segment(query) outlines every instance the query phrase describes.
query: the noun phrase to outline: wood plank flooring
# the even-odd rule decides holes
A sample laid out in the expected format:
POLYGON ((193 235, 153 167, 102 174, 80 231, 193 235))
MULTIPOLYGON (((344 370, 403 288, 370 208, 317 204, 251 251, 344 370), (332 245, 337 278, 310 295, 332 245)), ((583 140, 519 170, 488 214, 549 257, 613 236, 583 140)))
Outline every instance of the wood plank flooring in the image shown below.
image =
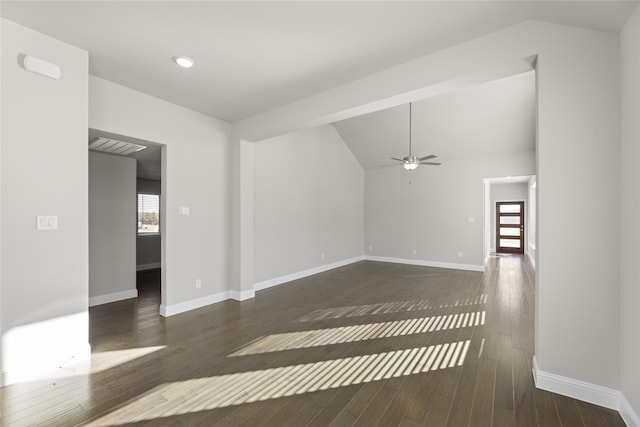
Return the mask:
POLYGON ((91 366, 66 367, 56 378, 1 388, 3 425, 14 426, 126 425, 131 426, 492 426, 625 426, 617 412, 536 389, 532 377, 534 306, 533 270, 521 255, 495 255, 485 273, 364 261, 259 292, 254 299, 242 302, 228 301, 164 319, 158 315, 158 271, 140 276, 140 298, 90 308, 90 339, 93 352, 91 366))

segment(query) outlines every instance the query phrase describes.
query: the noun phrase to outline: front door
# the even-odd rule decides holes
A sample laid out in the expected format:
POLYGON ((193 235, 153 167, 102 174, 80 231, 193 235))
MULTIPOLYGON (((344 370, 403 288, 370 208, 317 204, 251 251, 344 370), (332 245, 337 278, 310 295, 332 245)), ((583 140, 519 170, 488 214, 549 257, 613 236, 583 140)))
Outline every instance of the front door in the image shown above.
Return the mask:
POLYGON ((524 238, 525 234, 524 225, 524 202, 496 202, 496 252, 509 253, 524 253, 524 238))

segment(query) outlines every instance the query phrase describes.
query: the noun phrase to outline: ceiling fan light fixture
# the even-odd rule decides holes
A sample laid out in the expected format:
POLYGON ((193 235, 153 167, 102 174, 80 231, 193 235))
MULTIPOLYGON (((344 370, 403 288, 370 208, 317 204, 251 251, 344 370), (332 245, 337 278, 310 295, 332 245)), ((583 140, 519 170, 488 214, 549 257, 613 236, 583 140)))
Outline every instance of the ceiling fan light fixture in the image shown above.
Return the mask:
POLYGON ((405 170, 410 171, 414 170, 420 165, 429 165, 433 166, 440 165, 440 163, 432 162, 425 162, 438 156, 431 155, 420 157, 412 155, 412 104, 410 101, 409 106, 409 155, 405 157, 401 158, 393 157, 390 159, 400 162, 405 170))
POLYGON ((193 66, 194 62, 191 58, 184 56, 178 56, 174 57, 174 62, 178 65, 183 68, 190 68, 193 66))

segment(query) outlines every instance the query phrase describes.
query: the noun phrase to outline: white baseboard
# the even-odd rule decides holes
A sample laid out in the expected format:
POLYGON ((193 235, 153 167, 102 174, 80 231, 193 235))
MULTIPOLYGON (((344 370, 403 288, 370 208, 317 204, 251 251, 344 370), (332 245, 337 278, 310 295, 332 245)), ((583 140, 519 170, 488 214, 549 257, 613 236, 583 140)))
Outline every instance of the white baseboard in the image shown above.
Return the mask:
POLYGON ((165 317, 167 317, 188 311, 200 308, 209 305, 230 299, 230 291, 225 291, 194 299, 175 304, 169 305, 160 304, 160 314, 165 317))
POLYGON ((536 387, 545 390, 601 406, 612 409, 618 409, 620 392, 617 390, 554 374, 540 370, 535 355, 533 361, 533 374, 536 387))
POLYGON ((531 254, 531 252, 528 252, 527 255, 532 266, 534 270, 536 266, 535 259, 531 254))
POLYGON ((380 261, 447 268, 476 271, 484 271, 484 266, 447 263, 417 260, 407 260, 394 258, 363 256, 359 256, 294 273, 263 281, 254 284, 254 289, 243 291, 230 290, 168 306, 160 305, 160 314, 166 317, 202 307, 229 299, 241 301, 247 300, 255 297, 255 291, 261 290, 330 270, 364 260, 380 261))
POLYGON ((566 396, 611 409, 619 411, 627 426, 632 427, 640 427, 640 419, 631 406, 621 391, 558 375, 550 373, 540 370, 535 355, 533 361, 533 374, 536 387, 551 392, 566 396))
POLYGON ((365 255, 365 260, 381 262, 386 262, 403 264, 424 266, 463 270, 484 272, 485 269, 484 265, 461 264, 415 259, 404 259, 388 257, 375 256, 365 255))
POLYGON ((618 410, 625 423, 629 427, 640 427, 640 418, 634 410, 622 392, 620 398, 620 407, 618 410))
POLYGON ((259 282, 254 284, 254 288, 256 291, 265 289, 285 283, 320 273, 340 267, 364 260, 365 256, 360 256, 324 265, 290 274, 259 282))
POLYGON ((233 299, 238 301, 242 301, 250 299, 255 297, 255 290, 251 289, 253 290, 241 291, 231 290, 229 291, 230 295, 230 299, 233 299))
POLYGON ((109 294, 91 297, 89 299, 89 306, 91 307, 95 306, 109 303, 138 297, 138 292, 136 288, 131 290, 123 291, 109 294))
POLYGON ((364 257, 359 257, 338 262, 276 278, 261 282, 254 285, 254 289, 244 291, 230 290, 207 296, 167 306, 163 304, 160 305, 160 315, 166 317, 192 310, 216 303, 231 299, 239 301, 244 301, 255 297, 255 291, 278 285, 279 284, 294 280, 356 262, 361 261, 364 257))
POLYGON ((160 314, 165 317, 167 317, 207 306, 213 304, 231 299, 242 301, 255 297, 255 292, 252 290, 240 292, 235 290, 229 290, 206 296, 167 306, 168 305, 160 304, 160 314))
POLYGON ((161 268, 161 262, 155 262, 157 263, 152 263, 137 265, 136 267, 136 271, 141 271, 145 270, 156 269, 161 268))

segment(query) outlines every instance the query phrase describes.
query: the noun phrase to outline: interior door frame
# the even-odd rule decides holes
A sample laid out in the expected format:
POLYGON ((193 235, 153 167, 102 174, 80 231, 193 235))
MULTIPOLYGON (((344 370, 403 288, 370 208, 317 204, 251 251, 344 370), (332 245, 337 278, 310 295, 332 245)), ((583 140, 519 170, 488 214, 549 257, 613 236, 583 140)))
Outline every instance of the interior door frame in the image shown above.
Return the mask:
MULTIPOLYGON (((495 247, 496 253, 514 253, 525 254, 526 240, 526 204, 524 200, 513 200, 511 201, 495 201, 495 233, 496 245, 495 247), (500 236, 500 229, 503 225, 500 224, 500 205, 512 205, 518 203, 521 207, 519 217, 520 215, 520 224, 515 227, 510 225, 504 225, 504 228, 513 228, 520 227, 519 239, 521 244, 519 248, 504 247, 500 246, 500 242, 501 238, 508 238, 511 236, 500 236)), ((507 214, 509 215, 502 214, 502 216, 517 216, 517 214, 507 214)))

